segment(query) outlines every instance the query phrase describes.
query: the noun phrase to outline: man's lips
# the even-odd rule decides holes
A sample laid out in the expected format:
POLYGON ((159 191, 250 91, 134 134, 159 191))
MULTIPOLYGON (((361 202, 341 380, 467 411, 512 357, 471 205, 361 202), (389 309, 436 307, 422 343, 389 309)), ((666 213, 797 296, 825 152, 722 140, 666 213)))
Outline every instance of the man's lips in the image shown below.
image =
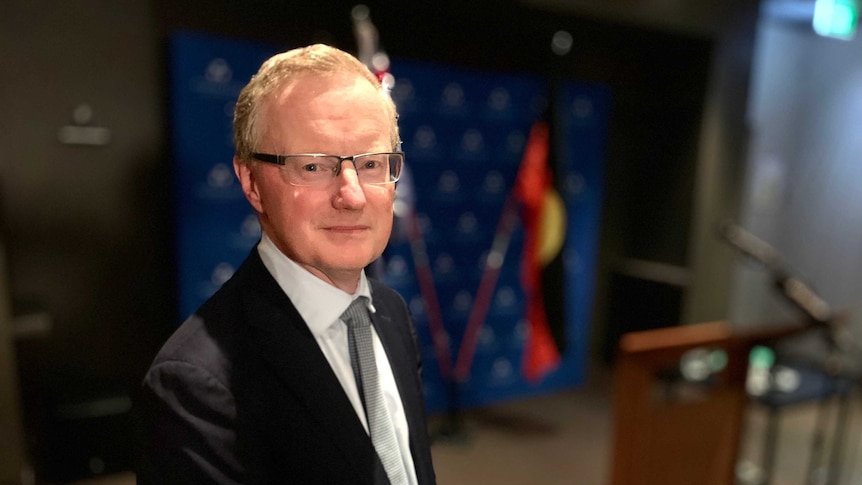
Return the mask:
POLYGON ((344 233, 348 234, 366 231, 370 229, 370 227, 366 225, 335 225, 325 227, 324 230, 336 233, 344 233))

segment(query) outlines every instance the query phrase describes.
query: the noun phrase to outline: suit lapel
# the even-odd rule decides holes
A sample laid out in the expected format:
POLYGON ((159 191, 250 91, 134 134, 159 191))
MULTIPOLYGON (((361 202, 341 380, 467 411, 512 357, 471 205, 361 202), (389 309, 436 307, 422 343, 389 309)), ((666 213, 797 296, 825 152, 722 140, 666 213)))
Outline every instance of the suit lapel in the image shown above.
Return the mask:
POLYGON ((356 477, 366 477, 369 463, 378 461, 372 443, 339 382, 313 336, 293 305, 260 261, 257 251, 253 251, 253 256, 249 258, 254 273, 246 287, 245 306, 248 310, 246 316, 250 329, 250 348, 259 351, 262 358, 272 365, 284 386, 295 396, 302 400, 309 413, 319 425, 322 432, 331 437, 334 445, 340 448, 344 457, 356 471, 356 477))
POLYGON ((380 310, 372 315, 372 322, 385 350, 398 388, 409 429, 410 447, 418 480, 421 484, 424 477, 429 475, 427 469, 430 465, 430 456, 426 456, 422 450, 428 450, 427 435, 427 428, 421 384, 418 380, 416 356, 410 353, 415 349, 407 319, 407 313, 403 315, 404 321, 393 321, 393 316, 401 313, 395 311, 395 304, 400 302, 378 290, 374 295, 374 304, 380 310))
POLYGON ((400 339, 390 315, 383 311, 379 311, 372 315, 372 323, 380 339, 388 358, 399 392, 402 397, 402 404, 406 410, 411 409, 406 406, 411 403, 405 401, 404 396, 410 384, 411 380, 408 357, 405 353, 406 348, 400 339))

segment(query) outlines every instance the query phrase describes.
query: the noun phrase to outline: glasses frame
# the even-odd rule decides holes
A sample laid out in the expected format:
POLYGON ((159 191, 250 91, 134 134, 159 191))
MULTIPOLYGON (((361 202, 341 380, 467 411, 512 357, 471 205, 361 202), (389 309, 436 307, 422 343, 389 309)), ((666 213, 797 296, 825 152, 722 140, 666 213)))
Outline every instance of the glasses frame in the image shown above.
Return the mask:
MULTIPOLYGON (((399 156, 401 160, 397 175, 394 180, 383 182, 362 182, 363 185, 387 185, 396 183, 400 179, 406 157, 403 152, 372 152, 346 156, 330 154, 314 153, 286 154, 273 154, 253 152, 250 158, 262 162, 285 166, 288 159, 297 157, 328 158, 337 158, 338 160, 332 179, 333 181, 339 176, 342 171, 343 162, 350 161, 353 165, 355 170, 357 170, 355 158, 373 155, 399 156)), ((314 185, 298 184, 288 181, 291 185, 303 187, 314 185)))

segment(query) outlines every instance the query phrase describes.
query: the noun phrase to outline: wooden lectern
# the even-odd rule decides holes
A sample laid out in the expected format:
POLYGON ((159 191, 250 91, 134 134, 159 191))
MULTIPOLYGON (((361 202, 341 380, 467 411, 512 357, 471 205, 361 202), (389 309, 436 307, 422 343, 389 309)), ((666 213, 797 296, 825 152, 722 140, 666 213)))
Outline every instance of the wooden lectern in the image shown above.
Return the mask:
POLYGON ((712 322, 629 333, 622 337, 615 369, 614 386, 614 441, 611 485, 733 485, 744 414, 748 398, 745 387, 750 351, 755 345, 765 344, 810 328, 800 324, 775 326, 751 330, 735 330, 728 322, 712 322), (670 377, 679 367, 680 358, 693 349, 722 350, 727 359, 724 368, 700 385, 675 383, 670 377))

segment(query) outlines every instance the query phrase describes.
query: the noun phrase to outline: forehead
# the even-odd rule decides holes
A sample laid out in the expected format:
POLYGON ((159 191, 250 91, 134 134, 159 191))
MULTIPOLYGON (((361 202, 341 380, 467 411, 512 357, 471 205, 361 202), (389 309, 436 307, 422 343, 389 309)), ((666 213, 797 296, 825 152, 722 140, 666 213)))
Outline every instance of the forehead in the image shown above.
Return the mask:
POLYGON ((323 109, 330 111, 345 111, 380 112, 384 111, 384 100, 379 90, 366 79, 354 73, 324 73, 308 72, 299 74, 283 86, 274 90, 268 100, 271 107, 278 109, 285 108, 290 111, 303 113, 323 109))
POLYGON ((388 140, 392 124, 386 108, 384 95, 368 80, 354 73, 329 73, 325 74, 309 72, 300 74, 283 86, 274 90, 266 99, 262 107, 262 114, 264 140, 289 143, 301 140, 313 141, 325 137, 353 138, 360 137, 367 141, 371 138, 379 137, 388 140))

